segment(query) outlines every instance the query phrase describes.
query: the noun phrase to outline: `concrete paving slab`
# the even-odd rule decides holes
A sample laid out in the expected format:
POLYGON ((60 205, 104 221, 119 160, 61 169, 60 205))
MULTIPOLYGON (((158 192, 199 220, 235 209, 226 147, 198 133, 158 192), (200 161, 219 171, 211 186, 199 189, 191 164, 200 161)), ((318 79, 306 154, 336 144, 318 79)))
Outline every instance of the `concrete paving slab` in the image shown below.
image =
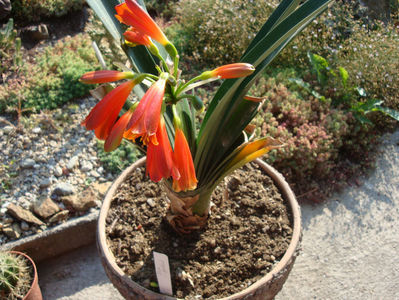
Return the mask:
POLYGON ((62 300, 122 300, 123 298, 110 282, 107 277, 100 261, 95 244, 83 247, 55 258, 48 259, 41 262, 37 265, 39 277, 39 284, 41 288, 44 300, 53 300, 57 299, 62 300))
POLYGON ((393 134, 387 134, 384 138, 380 148, 381 152, 377 161, 376 168, 368 178, 362 178, 363 185, 346 189, 343 193, 335 195, 325 203, 321 205, 302 205, 303 228, 302 251, 297 258, 292 271, 286 283, 275 300, 294 299, 349 299, 353 300, 378 299, 399 299, 399 143, 399 130, 393 134))

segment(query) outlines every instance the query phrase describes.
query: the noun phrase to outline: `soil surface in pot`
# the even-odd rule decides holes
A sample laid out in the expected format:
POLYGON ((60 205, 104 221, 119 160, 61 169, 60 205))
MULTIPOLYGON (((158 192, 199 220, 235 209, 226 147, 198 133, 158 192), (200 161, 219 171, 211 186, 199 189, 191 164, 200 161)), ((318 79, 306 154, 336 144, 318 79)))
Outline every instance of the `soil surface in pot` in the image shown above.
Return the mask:
POLYGON ((165 193, 161 190, 161 185, 151 182, 145 175, 144 167, 135 170, 121 186, 114 198, 107 218, 106 231, 108 244, 120 268, 136 282, 145 287, 158 292, 157 288, 151 288, 153 282, 157 282, 153 260, 153 251, 166 254, 169 258, 174 296, 179 298, 194 299, 208 298, 213 299, 229 296, 246 288, 269 272, 282 257, 287 249, 292 235, 292 218, 286 202, 273 182, 256 164, 246 165, 228 178, 216 190, 212 197, 213 204, 208 224, 204 230, 188 235, 180 236, 173 231, 164 219, 168 206, 165 193))

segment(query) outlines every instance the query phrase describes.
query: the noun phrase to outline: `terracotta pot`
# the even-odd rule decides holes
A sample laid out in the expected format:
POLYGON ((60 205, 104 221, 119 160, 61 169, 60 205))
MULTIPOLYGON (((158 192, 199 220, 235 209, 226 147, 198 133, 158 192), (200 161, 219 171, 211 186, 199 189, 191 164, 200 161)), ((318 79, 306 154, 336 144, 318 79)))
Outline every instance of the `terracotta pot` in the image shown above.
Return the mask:
MULTIPOLYGON (((293 232, 292 239, 286 252, 282 258, 269 273, 249 287, 240 292, 222 299, 254 299, 258 300, 271 299, 280 291, 292 268, 297 255, 298 256, 301 237, 301 220, 300 209, 295 197, 289 186, 280 173, 270 166, 260 160, 254 161, 260 165, 265 172, 271 177, 283 196, 289 204, 293 218, 293 232)), ((114 257, 107 244, 105 231, 106 221, 111 202, 118 188, 126 179, 133 170, 145 164, 145 158, 139 160, 122 173, 111 186, 106 195, 99 215, 97 231, 97 244, 102 263, 109 278, 114 285, 126 299, 172 300, 176 298, 156 293, 145 288, 132 281, 129 276, 125 275, 116 263, 114 257)))
POLYGON ((24 296, 23 300, 42 300, 42 296, 38 281, 38 276, 36 266, 34 262, 29 256, 22 252, 16 251, 9 251, 9 252, 14 254, 23 256, 30 262, 31 266, 33 269, 34 277, 30 288, 26 295, 24 296))

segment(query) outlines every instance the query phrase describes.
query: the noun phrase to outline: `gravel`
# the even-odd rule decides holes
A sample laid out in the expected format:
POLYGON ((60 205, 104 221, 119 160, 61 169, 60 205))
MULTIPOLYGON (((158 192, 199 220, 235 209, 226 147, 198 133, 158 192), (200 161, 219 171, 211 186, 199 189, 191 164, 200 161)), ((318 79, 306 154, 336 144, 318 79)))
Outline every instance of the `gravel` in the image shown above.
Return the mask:
MULTIPOLYGON (((83 214, 72 207, 66 207, 62 202, 62 197, 68 195, 79 195, 91 185, 95 191, 99 185, 109 186, 115 175, 106 171, 98 158, 97 149, 97 141, 92 131, 88 131, 80 124, 97 101, 90 97, 66 105, 62 108, 51 111, 44 111, 21 119, 20 126, 16 126, 7 120, 8 116, 0 116, 0 244, 37 232, 38 228, 25 220, 19 220, 9 215, 8 206, 12 204, 30 211, 44 223, 40 230, 44 230, 48 227, 55 225, 68 219, 83 214), (33 210, 34 204, 41 202, 46 198, 51 198, 61 211, 54 210, 54 215, 48 216, 48 208, 45 214, 33 210), (43 219, 43 215, 49 217, 43 219)), ((97 194, 97 200, 102 200, 102 194, 97 194)), ((103 186, 101 191, 107 190, 103 186)), ((36 204, 36 208, 41 206, 36 204)))

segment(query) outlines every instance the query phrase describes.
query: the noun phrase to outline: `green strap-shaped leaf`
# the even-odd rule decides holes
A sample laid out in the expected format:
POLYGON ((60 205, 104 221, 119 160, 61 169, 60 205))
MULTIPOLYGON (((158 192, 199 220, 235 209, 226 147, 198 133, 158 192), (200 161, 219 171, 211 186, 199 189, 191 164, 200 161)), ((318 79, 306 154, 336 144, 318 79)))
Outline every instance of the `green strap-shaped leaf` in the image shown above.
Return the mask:
MULTIPOLYGON (((299 4, 300 0, 283 0, 268 19, 254 38, 244 53, 243 57, 252 49, 253 49, 260 40, 264 37, 277 25, 287 16, 295 10, 299 4)), ((219 89, 218 92, 219 94, 223 94, 227 91, 233 87, 234 81, 240 81, 240 78, 235 80, 226 80, 219 89)), ((212 113, 218 102, 213 100, 210 104, 206 114, 204 118, 203 124, 205 124, 207 120, 212 113)), ((215 95, 214 99, 218 99, 218 95, 215 95)), ((240 61, 243 61, 242 57, 240 61)))
POLYGON ((283 0, 280 4, 274 11, 251 42, 250 44, 244 53, 243 56, 259 42, 262 38, 264 36, 268 33, 286 17, 290 14, 296 9, 299 4, 300 0, 283 0))
MULTIPOLYGON (((258 42, 246 52, 242 59, 243 62, 247 62, 252 64, 256 67, 256 71, 252 75, 245 78, 226 80, 222 85, 214 97, 208 109, 208 112, 201 128, 197 144, 198 146, 195 158, 195 164, 197 172, 201 174, 211 170, 216 167, 219 160, 215 157, 222 157, 228 155, 226 151, 236 139, 226 141, 222 144, 219 137, 224 135, 224 130, 229 118, 236 112, 244 95, 261 72, 294 36, 304 28, 317 16, 326 9, 330 0, 309 0, 282 20, 281 18, 277 18, 278 24, 272 26, 271 31, 263 30, 264 36, 257 37, 258 42)), ((283 1, 284 4, 287 5, 288 1, 283 1)), ((249 122, 249 119, 244 122, 249 122)))
POLYGON ((208 176, 214 168, 214 166, 218 166, 220 162, 226 157, 226 152, 228 153, 227 149, 231 149, 231 146, 237 144, 235 143, 241 136, 243 131, 248 124, 248 120, 252 120, 256 113, 260 103, 250 101, 242 99, 242 100, 238 102, 237 107, 232 111, 230 116, 226 120, 223 124, 223 128, 220 128, 221 133, 217 141, 214 146, 219 151, 214 151, 212 158, 205 161, 204 168, 200 169, 196 169, 197 171, 197 177, 202 185, 207 183, 204 177, 208 177, 208 176))

